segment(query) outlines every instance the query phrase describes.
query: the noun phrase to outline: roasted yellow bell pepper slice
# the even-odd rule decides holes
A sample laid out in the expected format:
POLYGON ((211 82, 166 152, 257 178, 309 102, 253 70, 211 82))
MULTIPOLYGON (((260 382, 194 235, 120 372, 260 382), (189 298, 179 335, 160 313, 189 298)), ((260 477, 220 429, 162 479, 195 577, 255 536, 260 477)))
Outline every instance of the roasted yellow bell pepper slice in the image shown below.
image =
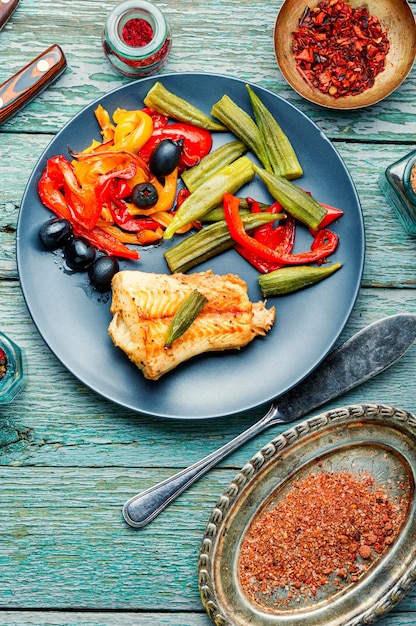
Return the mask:
POLYGON ((113 138, 115 150, 126 149, 136 154, 150 138, 153 132, 153 121, 151 117, 143 111, 138 110, 130 111, 118 108, 113 114, 113 120, 116 124, 113 138))

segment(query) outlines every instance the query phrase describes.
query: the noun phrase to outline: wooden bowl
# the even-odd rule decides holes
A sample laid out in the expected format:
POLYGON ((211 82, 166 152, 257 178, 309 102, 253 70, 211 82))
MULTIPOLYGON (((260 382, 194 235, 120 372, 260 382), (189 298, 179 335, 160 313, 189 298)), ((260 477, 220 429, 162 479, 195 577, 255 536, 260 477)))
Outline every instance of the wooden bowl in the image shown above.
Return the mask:
POLYGON ((405 79, 412 68, 416 55, 416 21, 408 2, 404 0, 347 0, 352 7, 366 6, 370 14, 376 16, 387 33, 390 43, 390 48, 386 58, 385 69, 376 78, 374 85, 361 94, 336 98, 310 86, 299 73, 296 66, 296 62, 292 49, 292 33, 299 29, 299 20, 306 6, 313 9, 320 0, 285 0, 277 16, 274 32, 274 45, 277 62, 284 77, 294 90, 306 99, 321 106, 336 109, 355 109, 372 105, 390 95, 405 79))

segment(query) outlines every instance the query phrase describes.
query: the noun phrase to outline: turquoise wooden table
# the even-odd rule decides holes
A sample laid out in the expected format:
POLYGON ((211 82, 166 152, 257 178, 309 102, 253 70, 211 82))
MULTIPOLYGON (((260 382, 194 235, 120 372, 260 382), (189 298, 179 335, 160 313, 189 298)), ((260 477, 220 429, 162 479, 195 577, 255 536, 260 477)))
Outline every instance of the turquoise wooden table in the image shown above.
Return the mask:
MULTIPOLYGON (((187 491, 144 530, 134 530, 125 524, 120 510, 126 499, 186 466, 228 441, 261 415, 257 409, 250 414, 200 422, 154 419, 118 407, 86 388, 65 369, 44 343, 29 316, 20 288, 15 257, 16 224, 24 187, 39 156, 64 123, 97 97, 130 81, 112 71, 101 50, 101 30, 114 0, 23 0, 0 36, 0 83, 55 42, 63 47, 69 66, 62 77, 0 128, 0 327, 25 350, 28 364, 28 385, 11 405, 0 407, 0 625, 131 625, 208 626, 210 622, 200 602, 197 580, 197 560, 202 535, 215 502, 235 473, 264 444, 281 431, 277 426, 244 446, 187 491)), ((173 30, 173 49, 163 72, 206 71, 251 81, 282 96, 310 117, 333 142, 348 167, 360 196, 366 229, 366 261, 360 294, 340 340, 383 316, 406 311, 416 312, 416 241, 405 233, 378 187, 378 179, 388 165, 416 148, 416 70, 389 99, 368 109, 339 113, 318 108, 297 96, 284 81, 275 63, 272 34, 280 2, 257 0, 163 0, 159 3, 173 30)), ((416 412, 416 345, 391 369, 339 399, 336 406, 365 402, 385 403, 416 412)), ((379 623, 383 626, 402 626, 416 624, 416 589, 379 623)))

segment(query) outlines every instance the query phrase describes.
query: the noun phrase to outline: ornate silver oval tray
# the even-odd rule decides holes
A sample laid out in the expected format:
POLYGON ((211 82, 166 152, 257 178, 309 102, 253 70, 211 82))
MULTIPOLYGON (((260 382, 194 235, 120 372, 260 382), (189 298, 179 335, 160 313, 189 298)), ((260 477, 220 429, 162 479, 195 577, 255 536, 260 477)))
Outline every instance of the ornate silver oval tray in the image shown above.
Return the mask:
MULTIPOLYGON (((241 469, 219 499, 212 513, 204 534, 199 557, 199 585, 202 602, 211 620, 218 626, 363 626, 374 622, 385 615, 406 595, 416 578, 416 526, 415 505, 416 461, 416 416, 403 410, 388 406, 371 404, 344 407, 320 414, 294 426, 268 443, 241 469), (320 473, 330 476, 347 475, 358 481, 366 479, 374 491, 378 489, 401 510, 400 523, 393 514, 386 522, 393 522, 394 531, 390 541, 382 550, 372 549, 370 558, 358 556, 358 575, 346 576, 341 585, 335 571, 314 593, 288 594, 289 587, 279 583, 265 594, 262 582, 252 577, 254 592, 247 592, 240 569, 240 564, 250 527, 274 510, 295 485, 320 473)), ((294 545, 292 532, 290 545, 294 545)), ((329 504, 332 508, 332 495, 329 504)))

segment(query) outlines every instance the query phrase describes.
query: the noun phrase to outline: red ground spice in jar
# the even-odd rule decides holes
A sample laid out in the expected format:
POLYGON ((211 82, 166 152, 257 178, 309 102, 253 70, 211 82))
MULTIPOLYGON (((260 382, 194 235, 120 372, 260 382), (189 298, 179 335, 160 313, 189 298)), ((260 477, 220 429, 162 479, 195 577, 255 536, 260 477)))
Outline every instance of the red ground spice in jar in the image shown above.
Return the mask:
POLYGON ((239 557, 239 573, 242 589, 251 600, 261 605, 269 604, 272 597, 274 606, 283 606, 297 597, 312 600, 326 584, 333 591, 357 580, 393 542, 405 520, 408 502, 404 493, 402 499, 391 500, 386 491, 376 485, 373 478, 368 475, 358 475, 345 471, 331 473, 322 471, 293 482, 274 508, 259 515, 254 519, 243 539, 239 557))
POLYGON ((386 57, 390 46, 387 31, 383 29, 377 17, 370 15, 366 7, 353 8, 341 0, 321 1, 313 10, 307 6, 299 21, 299 29, 292 33, 292 47, 299 73, 310 86, 336 98, 359 94, 373 86, 377 75, 384 70, 386 57))
POLYGON ((172 40, 170 28, 162 11, 152 2, 148 0, 125 0, 115 6, 108 16, 102 34, 102 43, 104 54, 112 67, 126 76, 134 78, 146 76, 159 72, 166 62, 171 48, 172 40))
POLYGON ((144 18, 132 18, 126 22, 122 30, 122 38, 126 44, 135 47, 141 47, 147 45, 153 39, 153 30, 150 24, 144 18))

